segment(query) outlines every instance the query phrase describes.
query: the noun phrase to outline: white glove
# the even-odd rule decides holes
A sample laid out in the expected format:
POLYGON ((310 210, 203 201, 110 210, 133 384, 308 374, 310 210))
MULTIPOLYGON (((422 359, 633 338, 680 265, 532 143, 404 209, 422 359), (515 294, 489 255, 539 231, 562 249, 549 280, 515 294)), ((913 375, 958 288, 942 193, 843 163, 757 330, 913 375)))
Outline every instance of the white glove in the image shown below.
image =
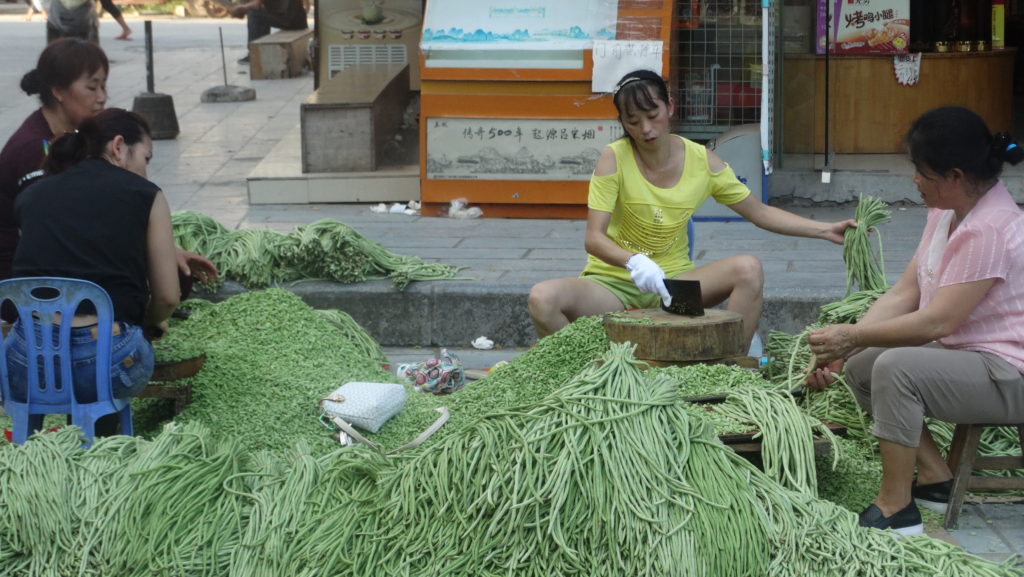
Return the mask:
POLYGON ((664 281, 665 275, 663 271, 655 262, 645 255, 638 253, 630 257, 626 264, 626 268, 630 273, 631 278, 634 283, 642 292, 660 295, 665 306, 671 306, 671 297, 664 281))

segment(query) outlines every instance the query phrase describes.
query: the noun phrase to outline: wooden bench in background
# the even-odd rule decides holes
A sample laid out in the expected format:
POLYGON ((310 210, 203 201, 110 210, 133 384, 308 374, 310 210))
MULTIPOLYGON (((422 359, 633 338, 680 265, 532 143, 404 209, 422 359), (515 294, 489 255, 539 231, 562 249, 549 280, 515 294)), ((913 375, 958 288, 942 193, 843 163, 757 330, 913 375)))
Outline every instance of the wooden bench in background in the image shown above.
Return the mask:
POLYGON ((296 77, 302 74, 307 61, 309 52, 308 45, 313 33, 311 29, 301 30, 280 30, 253 41, 250 45, 250 79, 275 79, 296 77))
POLYGON ((339 72, 332 78, 321 83, 320 87, 300 106, 301 132, 302 171, 306 173, 329 172, 368 172, 377 170, 384 146, 399 130, 405 110, 409 102, 409 64, 360 64, 339 72))

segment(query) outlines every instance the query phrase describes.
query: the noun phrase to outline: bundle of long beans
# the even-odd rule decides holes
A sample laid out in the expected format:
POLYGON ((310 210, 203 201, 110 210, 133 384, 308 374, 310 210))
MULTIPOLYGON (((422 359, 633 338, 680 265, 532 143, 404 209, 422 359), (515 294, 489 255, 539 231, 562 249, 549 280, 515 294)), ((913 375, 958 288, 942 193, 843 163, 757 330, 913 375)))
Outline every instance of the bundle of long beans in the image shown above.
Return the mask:
POLYGON ((819 310, 818 324, 822 325, 839 324, 852 324, 860 320, 871 306, 887 289, 882 287, 877 289, 863 290, 849 294, 842 300, 822 305, 819 310))
POLYGON ((843 256, 847 271, 846 291, 848 295, 857 287, 861 290, 883 290, 889 287, 885 276, 882 237, 876 227, 889 221, 891 214, 884 202, 872 197, 865 197, 861 195, 855 216, 858 225, 847 229, 845 234, 843 256), (878 249, 877 253, 871 248, 870 233, 876 234, 878 241, 878 249))

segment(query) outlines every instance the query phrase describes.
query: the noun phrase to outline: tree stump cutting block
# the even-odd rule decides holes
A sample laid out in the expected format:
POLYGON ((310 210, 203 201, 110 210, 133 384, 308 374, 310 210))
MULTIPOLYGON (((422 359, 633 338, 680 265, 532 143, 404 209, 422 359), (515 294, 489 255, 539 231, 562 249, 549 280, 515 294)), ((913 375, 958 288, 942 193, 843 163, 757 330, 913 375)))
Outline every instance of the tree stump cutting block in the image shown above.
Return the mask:
POLYGON ((714 360, 745 355, 747 351, 742 328, 742 318, 738 313, 715 309, 708 309, 703 316, 682 316, 666 312, 658 308, 607 314, 602 321, 609 340, 617 343, 630 342, 637 346, 635 355, 638 359, 676 363, 714 360))

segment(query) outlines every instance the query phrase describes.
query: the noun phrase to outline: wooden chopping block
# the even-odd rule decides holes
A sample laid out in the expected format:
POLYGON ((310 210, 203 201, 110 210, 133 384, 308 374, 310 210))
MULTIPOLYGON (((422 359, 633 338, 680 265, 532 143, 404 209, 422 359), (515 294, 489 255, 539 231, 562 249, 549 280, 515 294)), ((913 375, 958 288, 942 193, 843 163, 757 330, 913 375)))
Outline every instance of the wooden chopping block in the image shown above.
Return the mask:
POLYGON ((631 342, 637 346, 635 354, 637 359, 670 362, 704 361, 743 356, 746 352, 746 344, 743 335, 741 314, 717 309, 707 309, 704 316, 683 316, 670 313, 657 308, 612 313, 604 316, 603 323, 609 341, 618 343, 631 342))

